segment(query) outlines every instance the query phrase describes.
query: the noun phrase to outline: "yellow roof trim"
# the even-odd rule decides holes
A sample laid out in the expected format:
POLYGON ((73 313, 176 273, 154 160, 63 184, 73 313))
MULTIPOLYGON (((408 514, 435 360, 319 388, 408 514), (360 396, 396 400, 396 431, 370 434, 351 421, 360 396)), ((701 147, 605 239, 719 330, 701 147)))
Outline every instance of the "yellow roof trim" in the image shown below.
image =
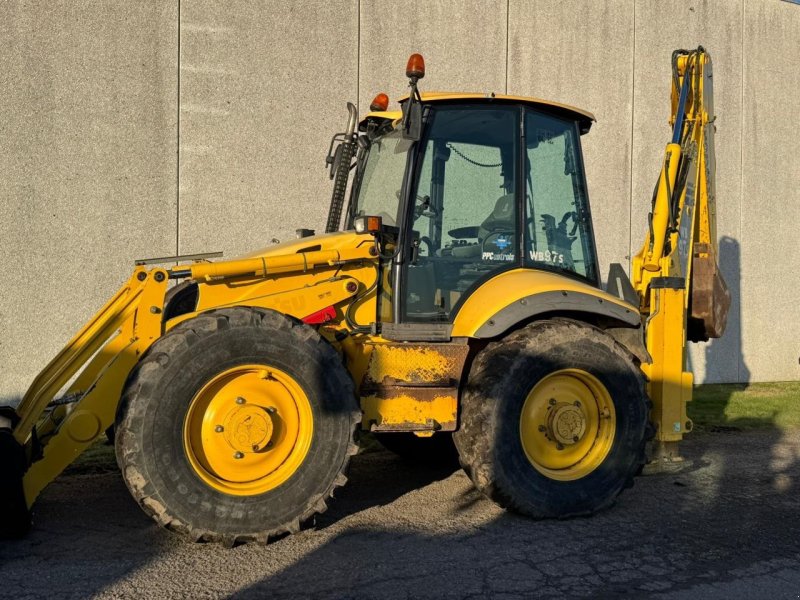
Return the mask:
MULTIPOLYGON (((533 97, 528 97, 502 94, 471 92, 442 92, 434 91, 432 92, 425 92, 421 94, 423 102, 434 102, 439 101, 468 99, 484 100, 492 98, 553 107, 575 113, 596 123, 596 118, 592 113, 576 107, 566 104, 533 97)), ((408 94, 404 94, 398 101, 402 102, 408 99, 408 94)))
POLYGON ((396 111, 373 111, 369 112, 366 116, 362 118, 362 121, 368 118, 374 118, 387 119, 393 121, 398 120, 402 118, 402 111, 398 110, 396 111))

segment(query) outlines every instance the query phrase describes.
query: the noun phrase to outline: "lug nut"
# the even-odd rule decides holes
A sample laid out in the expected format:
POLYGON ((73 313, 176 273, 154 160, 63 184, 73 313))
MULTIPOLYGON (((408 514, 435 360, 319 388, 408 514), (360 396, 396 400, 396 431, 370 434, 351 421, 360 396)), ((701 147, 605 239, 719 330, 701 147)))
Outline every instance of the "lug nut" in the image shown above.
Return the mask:
POLYGON ((556 404, 556 400, 553 398, 552 397, 549 401, 549 405, 552 406, 554 406, 556 404))
POLYGON ((543 425, 539 425, 538 427, 538 431, 544 433, 546 431, 546 427, 543 425))
POLYGON ((267 448, 269 448, 273 446, 273 442, 271 440, 267 442, 265 446, 267 448))
POLYGON ((574 402, 574 406, 579 407, 580 409, 581 405, 581 402, 577 400, 574 402))
POLYGON ((573 442, 577 443, 579 441, 579 437, 577 435, 573 437, 573 442))
POLYGON ((563 450, 564 448, 563 444, 559 443, 558 442, 556 446, 558 450, 563 450))
POLYGON ((244 458, 244 454, 242 452, 238 451, 234 453, 234 458, 236 459, 240 459, 244 458))
POLYGON ((217 425, 214 430, 215 430, 216 433, 221 433, 224 431, 224 427, 221 425, 217 425))
POLYGON ((270 415, 275 414, 277 413, 277 409, 274 407, 271 406, 266 408, 266 413, 267 411, 270 415))
POLYGON ((245 403, 245 398, 241 397, 237 397, 235 402, 240 405, 245 403))

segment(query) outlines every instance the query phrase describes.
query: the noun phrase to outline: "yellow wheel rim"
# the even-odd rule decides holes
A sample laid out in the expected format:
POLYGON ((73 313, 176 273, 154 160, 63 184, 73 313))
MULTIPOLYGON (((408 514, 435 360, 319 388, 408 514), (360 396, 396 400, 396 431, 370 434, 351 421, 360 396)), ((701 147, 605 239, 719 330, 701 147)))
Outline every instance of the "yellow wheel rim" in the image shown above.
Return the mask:
POLYGON ((184 422, 183 435, 185 453, 196 474, 207 484, 218 491, 234 495, 256 495, 275 489, 291 477, 303 462, 311 444, 313 429, 313 417, 308 397, 292 376, 281 370, 263 365, 242 365, 227 370, 214 377, 192 399, 184 422))
POLYGON ((613 444, 616 427, 616 415, 611 397, 605 386, 594 376, 585 371, 577 369, 567 369, 557 371, 543 378, 529 393, 523 405, 520 421, 520 435, 524 451, 529 461, 536 470, 552 479, 566 481, 579 479, 594 471, 606 458, 613 444))

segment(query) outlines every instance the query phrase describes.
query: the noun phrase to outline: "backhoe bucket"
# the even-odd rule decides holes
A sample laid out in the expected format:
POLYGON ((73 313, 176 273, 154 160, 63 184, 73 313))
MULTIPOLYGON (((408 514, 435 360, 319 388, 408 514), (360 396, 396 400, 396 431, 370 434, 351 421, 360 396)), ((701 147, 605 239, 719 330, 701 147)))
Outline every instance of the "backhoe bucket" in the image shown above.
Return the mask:
POLYGON ((721 337, 725 330, 731 302, 731 295, 719 269, 713 249, 707 244, 697 244, 692 264, 690 308, 687 323, 687 338, 693 342, 698 342, 721 337))

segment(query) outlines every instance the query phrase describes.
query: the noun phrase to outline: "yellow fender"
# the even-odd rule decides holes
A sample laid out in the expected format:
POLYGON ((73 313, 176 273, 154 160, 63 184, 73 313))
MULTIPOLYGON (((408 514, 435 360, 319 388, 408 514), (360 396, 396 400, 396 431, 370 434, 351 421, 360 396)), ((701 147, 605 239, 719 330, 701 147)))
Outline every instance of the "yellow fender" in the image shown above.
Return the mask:
POLYGON ((456 315, 451 336, 456 337, 491 338, 501 335, 520 323, 537 316, 553 312, 599 317, 620 327, 636 328, 641 326, 641 319, 638 308, 608 293, 576 280, 568 279, 561 275, 544 271, 514 269, 500 274, 486 282, 468 298, 456 315))

